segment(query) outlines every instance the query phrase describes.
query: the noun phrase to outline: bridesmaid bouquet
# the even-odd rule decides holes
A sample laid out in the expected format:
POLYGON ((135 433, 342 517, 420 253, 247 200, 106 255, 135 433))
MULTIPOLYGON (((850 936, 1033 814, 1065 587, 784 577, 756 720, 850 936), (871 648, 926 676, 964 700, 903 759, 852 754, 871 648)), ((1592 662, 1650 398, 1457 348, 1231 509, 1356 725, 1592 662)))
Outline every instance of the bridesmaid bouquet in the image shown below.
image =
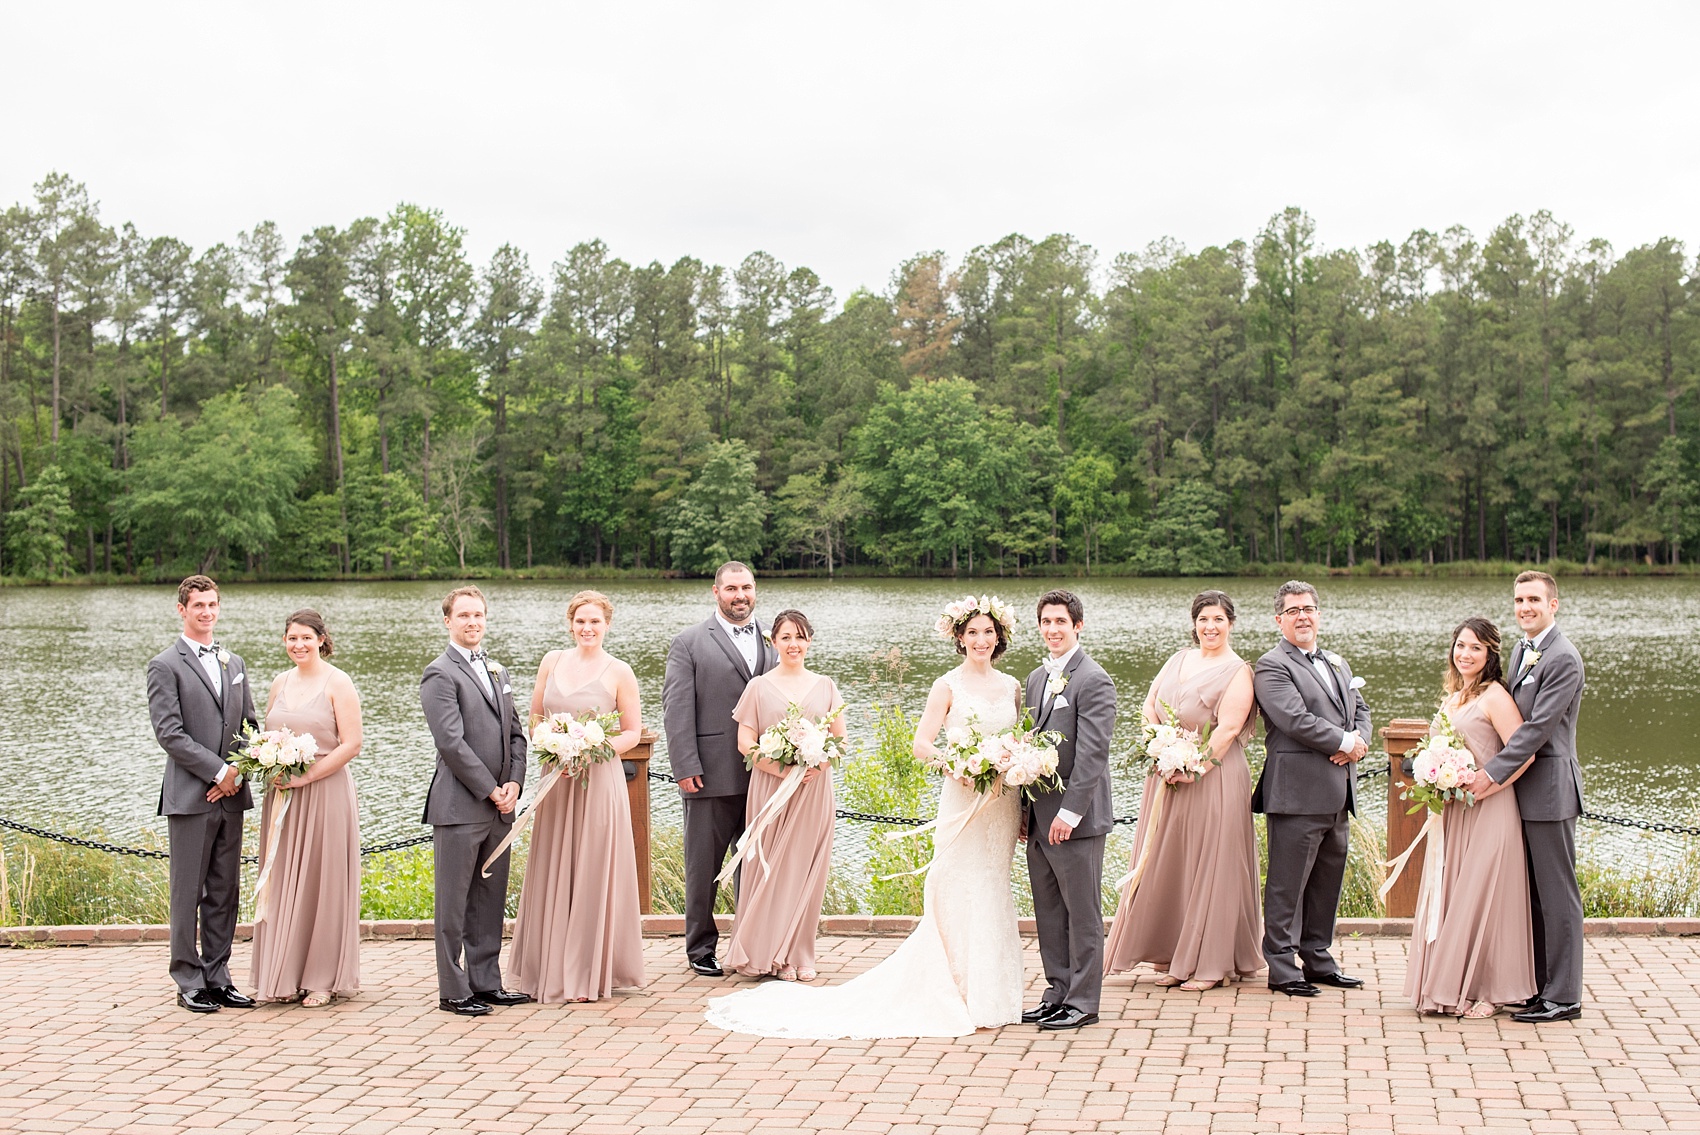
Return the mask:
POLYGON ((1151 772, 1161 777, 1171 786, 1177 783, 1169 778, 1180 773, 1189 781, 1194 781, 1221 762, 1210 754, 1209 744, 1212 728, 1208 723, 1200 730, 1179 726, 1179 716, 1168 702, 1159 702, 1168 720, 1163 724, 1145 723, 1139 742, 1139 754, 1151 762, 1151 772))
POLYGON ((1443 710, 1438 714, 1429 736, 1416 748, 1413 759, 1413 784, 1406 786, 1400 799, 1414 801, 1406 814, 1413 814, 1425 807, 1434 813, 1440 813, 1450 800, 1461 800, 1468 806, 1474 805, 1475 797, 1465 785, 1477 767, 1474 755, 1457 737, 1448 714, 1443 710))
POLYGON ((982 795, 997 794, 1007 787, 1020 789, 1028 799, 1044 792, 1061 790, 1061 781, 1057 774, 1061 734, 1054 731, 1035 731, 1030 710, 1016 727, 988 736, 972 725, 954 727, 946 731, 946 745, 934 765, 946 774, 971 781, 976 792, 982 795))
POLYGON ((613 759, 616 755, 611 739, 619 730, 619 715, 615 713, 598 714, 592 710, 577 715, 565 712, 547 715, 534 725, 531 734, 531 745, 546 768, 558 768, 562 774, 570 778, 581 777, 593 765, 613 759))
POLYGON ((314 736, 297 734, 286 728, 259 731, 250 723, 245 728, 242 737, 244 744, 235 760, 239 777, 258 782, 266 789, 274 785, 285 791, 290 777, 305 770, 316 757, 317 743, 314 736))
POLYGON ((808 768, 818 768, 830 764, 837 768, 846 753, 845 741, 831 734, 830 727, 846 708, 843 704, 817 720, 804 715, 799 706, 792 702, 783 719, 763 732, 750 752, 745 756, 746 766, 752 769, 757 758, 764 758, 783 765, 798 765, 808 768))

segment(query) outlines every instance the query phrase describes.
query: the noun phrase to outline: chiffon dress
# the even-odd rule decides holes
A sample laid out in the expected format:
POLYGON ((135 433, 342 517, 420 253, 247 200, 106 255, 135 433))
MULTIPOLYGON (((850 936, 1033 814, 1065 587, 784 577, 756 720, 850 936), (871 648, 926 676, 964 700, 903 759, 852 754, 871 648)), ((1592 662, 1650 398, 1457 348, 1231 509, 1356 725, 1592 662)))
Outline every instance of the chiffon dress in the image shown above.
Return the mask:
MULTIPOLYGON (((1149 836, 1150 803, 1167 792, 1150 857, 1133 897, 1119 903, 1105 946, 1105 972, 1116 975, 1148 962, 1177 979, 1207 982, 1246 977, 1266 968, 1260 945, 1262 926, 1258 896, 1259 875, 1256 838, 1250 808, 1251 780, 1243 747, 1249 728, 1224 751, 1222 762, 1191 783, 1170 786, 1154 774, 1147 778, 1130 864, 1137 864, 1149 836)), ((1213 661, 1193 660, 1194 672, 1182 677, 1191 649, 1172 655, 1153 683, 1156 697, 1174 709, 1182 726, 1194 729, 1216 724, 1221 700, 1246 663, 1235 655, 1213 661)))
MULTIPOLYGON (((1444 854, 1441 915, 1435 941, 1413 932, 1404 992, 1419 1011, 1460 1015, 1479 1000, 1500 1006, 1525 1000, 1536 994, 1531 913, 1521 818, 1514 789, 1505 789, 1471 806, 1459 801, 1448 802, 1443 810, 1444 854)), ((1503 742, 1477 699, 1450 713, 1454 731, 1482 767, 1499 752, 1503 742)))
MULTIPOLYGON (((948 777, 942 784, 934 842, 936 852, 924 884, 924 912, 914 931, 882 963, 842 984, 821 988, 782 982, 769 983, 711 1000, 705 1018, 722 1029, 761 1036, 816 1039, 854 1038, 959 1037, 1021 1020, 1024 979, 1023 960, 1011 883, 1011 866, 1020 823, 1019 792, 1006 792, 989 800, 948 777)), ((975 723, 988 734, 1010 728, 1016 723, 1020 683, 1007 675, 1004 693, 988 702, 967 693, 958 669, 944 676, 953 691, 946 727, 975 723)))
MULTIPOLYGON (((640 987, 644 982, 641 917, 628 793, 621 760, 594 763, 581 777, 560 779, 537 807, 530 834, 530 845, 508 964, 514 988, 543 1003, 595 1000, 609 996, 614 989, 640 987)), ((558 665, 547 679, 542 704, 544 713, 614 713, 616 695, 604 685, 608 666, 595 679, 571 691, 563 690, 559 680, 564 668, 558 665)))
MULTIPOLYGON (((833 771, 828 765, 810 782, 801 786, 762 832, 757 850, 746 853, 742 861, 736 915, 725 964, 727 969, 749 976, 767 976, 788 965, 802 971, 815 969, 815 937, 829 877, 835 818, 833 771)), ((769 674, 751 679, 732 716, 758 735, 784 719, 791 703, 769 674)), ((746 832, 751 828, 763 807, 780 789, 785 779, 757 769, 751 773, 746 806, 746 832)), ((819 675, 810 690, 797 704, 804 715, 819 720, 843 702, 833 680, 819 675)))
MULTIPOLYGON (((261 871, 272 864, 267 886, 267 918, 254 926, 252 968, 255 996, 267 1000, 289 1000, 304 992, 355 993, 359 988, 360 853, 358 804, 348 764, 320 781, 288 789, 288 808, 274 846, 271 827, 282 797, 276 787, 267 790, 262 808, 261 871)), ((326 679, 298 704, 290 704, 300 678, 291 670, 279 679, 281 687, 265 719, 266 730, 285 728, 299 735, 312 734, 320 758, 341 744, 326 679)))

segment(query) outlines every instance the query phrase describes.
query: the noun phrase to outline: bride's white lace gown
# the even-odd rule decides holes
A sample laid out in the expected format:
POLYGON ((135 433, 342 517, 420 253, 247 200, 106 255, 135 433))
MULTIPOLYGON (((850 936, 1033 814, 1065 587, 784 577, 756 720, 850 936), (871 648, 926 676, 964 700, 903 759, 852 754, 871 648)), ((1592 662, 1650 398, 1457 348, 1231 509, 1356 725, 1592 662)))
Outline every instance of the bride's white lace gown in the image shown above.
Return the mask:
MULTIPOLYGON (((912 934, 887 959, 868 972, 838 986, 820 987, 772 981, 710 1001, 706 1020, 727 1030, 765 1036, 809 1039, 966 1036, 977 1029, 1019 1022, 1025 978, 1009 875, 1020 822, 1019 793, 1006 793, 975 814, 980 799, 972 789, 948 778, 943 781, 934 841, 937 852, 924 884, 924 915, 912 934)), ((960 668, 944 676, 953 696, 945 727, 976 722, 984 732, 1006 729, 1016 724, 1019 681, 1006 675, 1006 693, 991 703, 963 691, 960 668)))

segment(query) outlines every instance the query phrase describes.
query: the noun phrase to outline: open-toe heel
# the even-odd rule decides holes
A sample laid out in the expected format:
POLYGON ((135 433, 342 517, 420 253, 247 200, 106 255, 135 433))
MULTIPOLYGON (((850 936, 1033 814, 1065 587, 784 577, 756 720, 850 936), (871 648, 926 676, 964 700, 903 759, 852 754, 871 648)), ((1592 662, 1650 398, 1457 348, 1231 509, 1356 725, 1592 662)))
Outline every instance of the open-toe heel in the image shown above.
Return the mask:
POLYGON ((781 981, 796 981, 798 977, 797 970, 792 965, 786 965, 779 969, 777 975, 781 981))
POLYGON ((1464 1019, 1483 1019, 1491 1017, 1497 1012, 1497 1007, 1492 1002, 1485 1000, 1478 1000, 1459 1016, 1464 1019))
POLYGON ((307 992, 302 998, 301 1003, 303 1007, 314 1008, 329 1005, 333 998, 333 994, 329 992, 315 992, 307 992))
POLYGON ((1217 981, 1202 981, 1188 980, 1180 984, 1179 987, 1182 991, 1195 992, 1202 992, 1216 987, 1221 982, 1217 981))
POLYGON ((1178 986, 1182 984, 1182 979, 1176 977, 1167 973, 1155 977, 1154 984, 1159 987, 1168 988, 1178 986))

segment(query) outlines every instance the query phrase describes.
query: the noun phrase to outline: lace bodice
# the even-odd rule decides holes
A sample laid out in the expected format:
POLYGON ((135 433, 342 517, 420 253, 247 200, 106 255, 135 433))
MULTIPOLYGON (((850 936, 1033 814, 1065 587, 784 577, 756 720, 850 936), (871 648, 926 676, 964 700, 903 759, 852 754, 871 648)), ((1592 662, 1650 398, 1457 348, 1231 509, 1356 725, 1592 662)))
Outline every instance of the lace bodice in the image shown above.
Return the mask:
POLYGON ((999 673, 1005 692, 994 698, 981 697, 966 688, 961 666, 945 674, 943 679, 951 691, 952 699, 944 724, 946 729, 974 724, 984 733, 995 733, 1015 726, 1018 719, 1016 704, 1020 683, 1014 676, 999 673))

